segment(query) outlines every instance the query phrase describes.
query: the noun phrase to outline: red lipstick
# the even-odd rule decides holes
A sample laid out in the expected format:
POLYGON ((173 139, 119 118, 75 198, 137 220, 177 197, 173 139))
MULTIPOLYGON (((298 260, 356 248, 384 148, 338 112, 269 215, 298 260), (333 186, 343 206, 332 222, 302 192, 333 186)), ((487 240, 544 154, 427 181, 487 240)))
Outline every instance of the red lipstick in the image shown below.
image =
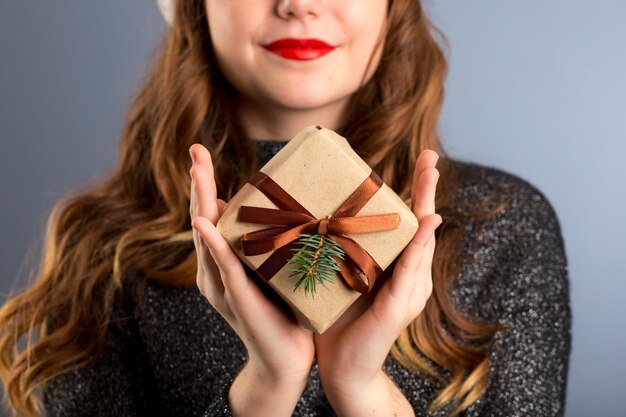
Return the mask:
POLYGON ((313 60, 323 56, 335 49, 335 47, 317 39, 300 39, 286 38, 284 39, 279 39, 269 44, 263 46, 269 51, 287 59, 298 60, 313 60))

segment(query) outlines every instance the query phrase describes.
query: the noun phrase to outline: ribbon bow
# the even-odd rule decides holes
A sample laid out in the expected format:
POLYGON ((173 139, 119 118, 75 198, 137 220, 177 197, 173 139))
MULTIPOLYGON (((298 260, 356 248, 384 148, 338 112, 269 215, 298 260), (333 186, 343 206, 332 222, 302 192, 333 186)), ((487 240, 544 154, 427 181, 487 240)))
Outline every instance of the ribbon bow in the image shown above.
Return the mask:
POLYGON ((259 170, 248 182, 256 187, 274 203, 279 209, 245 206, 241 206, 238 215, 238 221, 262 224, 269 224, 276 226, 241 235, 242 250, 246 256, 257 255, 274 251, 266 261, 257 268, 256 272, 268 282, 293 256, 291 249, 296 246, 295 241, 300 233, 319 233, 340 244, 347 256, 346 261, 336 257, 340 267, 340 275, 351 288, 361 293, 368 292, 374 285, 376 278, 384 271, 365 249, 347 235, 351 233, 365 233, 397 229, 400 222, 400 213, 394 213, 360 216, 355 216, 384 183, 374 170, 331 216, 321 219, 316 218, 267 175, 259 170), (355 265, 368 277, 368 284, 364 283, 356 270, 355 265))

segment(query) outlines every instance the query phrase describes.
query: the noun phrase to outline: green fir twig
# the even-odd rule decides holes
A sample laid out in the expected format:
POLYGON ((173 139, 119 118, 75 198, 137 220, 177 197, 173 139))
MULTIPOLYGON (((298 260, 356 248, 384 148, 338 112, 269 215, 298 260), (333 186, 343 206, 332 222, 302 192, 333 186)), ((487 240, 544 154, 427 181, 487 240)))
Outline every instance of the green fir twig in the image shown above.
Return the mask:
POLYGON ((316 284, 318 283, 328 290, 324 282, 333 282, 333 278, 336 272, 340 271, 339 264, 335 257, 345 259, 345 253, 339 244, 330 239, 324 234, 299 234, 300 238, 295 242, 303 246, 299 249, 290 249, 297 252, 289 262, 294 268, 288 269, 293 272, 289 276, 300 275, 299 279, 296 283, 294 289, 294 293, 300 285, 304 287, 305 295, 310 292, 314 299, 316 292, 316 284))

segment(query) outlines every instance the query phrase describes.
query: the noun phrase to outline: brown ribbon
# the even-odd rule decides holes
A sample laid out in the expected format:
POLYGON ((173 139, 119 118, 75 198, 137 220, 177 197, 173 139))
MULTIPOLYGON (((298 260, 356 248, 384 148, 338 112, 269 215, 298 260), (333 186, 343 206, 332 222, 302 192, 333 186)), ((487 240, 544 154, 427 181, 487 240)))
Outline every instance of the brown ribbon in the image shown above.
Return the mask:
POLYGON ((244 222, 273 225, 274 227, 243 234, 240 240, 245 256, 257 255, 273 251, 269 258, 257 268, 256 272, 268 282, 293 256, 292 248, 298 247, 295 241, 300 233, 319 233, 340 244, 347 256, 346 261, 336 257, 340 267, 340 274, 349 286, 360 293, 368 292, 374 285, 376 278, 382 273, 382 269, 366 250, 347 235, 353 233, 365 233, 397 229, 400 222, 400 213, 394 213, 360 216, 355 216, 384 183, 374 170, 331 216, 321 219, 316 218, 267 175, 258 171, 248 182, 256 187, 274 203, 279 209, 245 206, 241 206, 238 215, 238 220, 244 222), (357 266, 368 277, 368 284, 364 283, 356 270, 357 266))

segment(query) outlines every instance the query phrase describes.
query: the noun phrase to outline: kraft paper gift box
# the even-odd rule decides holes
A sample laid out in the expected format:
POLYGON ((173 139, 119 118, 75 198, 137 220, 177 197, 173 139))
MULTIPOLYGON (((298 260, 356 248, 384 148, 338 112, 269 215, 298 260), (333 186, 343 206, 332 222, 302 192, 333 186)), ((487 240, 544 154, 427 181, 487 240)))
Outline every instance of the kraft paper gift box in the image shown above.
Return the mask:
POLYGON ((289 305, 299 323, 320 334, 336 321, 359 296, 371 289, 375 280, 397 257, 412 239, 418 228, 417 218, 397 194, 381 180, 350 146, 347 140, 332 130, 311 125, 298 133, 232 197, 217 224, 217 228, 240 258, 289 305), (293 275, 289 261, 302 245, 295 244, 299 233, 320 233, 339 244, 346 254, 344 260, 336 258, 341 267, 330 282, 317 286, 316 294, 305 293, 303 285, 294 290, 298 277, 293 275))

